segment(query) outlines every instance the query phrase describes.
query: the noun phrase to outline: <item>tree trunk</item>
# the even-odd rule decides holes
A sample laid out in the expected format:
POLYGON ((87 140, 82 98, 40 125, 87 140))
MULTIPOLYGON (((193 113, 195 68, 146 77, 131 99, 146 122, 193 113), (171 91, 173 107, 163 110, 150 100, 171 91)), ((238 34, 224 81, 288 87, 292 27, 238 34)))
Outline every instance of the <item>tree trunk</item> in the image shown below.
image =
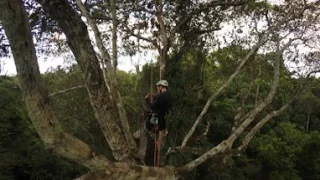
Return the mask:
MULTIPOLYGON (((89 95, 91 104, 94 110, 96 119, 97 119, 101 127, 103 133, 108 142, 109 145, 116 160, 122 161, 130 155, 130 149, 131 147, 127 141, 125 136, 118 123, 117 115, 113 107, 112 101, 109 95, 108 90, 103 78, 103 74, 91 43, 86 26, 82 20, 80 15, 75 12, 72 8, 67 0, 52 0, 50 1, 46 1, 42 5, 45 11, 49 13, 52 18, 57 21, 59 26, 64 32, 67 38, 68 44, 76 58, 76 60, 82 70, 89 95)), ((44 1, 38 0, 39 4, 44 1)))
POLYGON ((165 51, 163 49, 160 54, 159 63, 160 70, 159 72, 159 76, 160 80, 164 78, 166 70, 166 64, 167 58, 166 60, 167 52, 163 52, 165 51))
POLYGON ((309 129, 310 119, 310 115, 311 113, 308 109, 307 118, 306 128, 305 132, 308 133, 309 129))

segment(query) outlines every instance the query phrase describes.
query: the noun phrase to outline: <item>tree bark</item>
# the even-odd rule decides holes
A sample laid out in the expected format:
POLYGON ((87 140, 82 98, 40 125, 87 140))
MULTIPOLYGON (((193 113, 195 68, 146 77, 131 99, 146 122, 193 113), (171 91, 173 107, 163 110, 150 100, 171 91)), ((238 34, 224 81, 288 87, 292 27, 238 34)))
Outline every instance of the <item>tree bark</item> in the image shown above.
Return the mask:
POLYGON ((58 25, 64 32, 67 38, 67 42, 73 53, 83 73, 91 104, 94 110, 96 119, 97 119, 101 127, 103 133, 108 142, 109 145, 116 160, 122 161, 130 155, 130 147, 122 130, 117 122, 117 116, 114 111, 112 101, 106 85, 104 81, 102 71, 99 65, 99 62, 91 43, 86 26, 82 20, 80 15, 76 13, 67 0, 57 0, 45 1, 37 0, 43 7, 45 11, 49 13, 52 18, 57 21, 58 25))

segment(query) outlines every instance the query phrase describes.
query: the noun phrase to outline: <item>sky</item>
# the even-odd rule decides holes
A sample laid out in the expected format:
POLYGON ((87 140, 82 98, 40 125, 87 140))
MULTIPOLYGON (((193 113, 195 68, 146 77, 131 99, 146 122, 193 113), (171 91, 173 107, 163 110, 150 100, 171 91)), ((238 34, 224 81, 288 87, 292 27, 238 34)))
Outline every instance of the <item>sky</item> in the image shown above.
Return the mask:
MULTIPOLYGON (((130 56, 119 55, 119 60, 118 69, 123 70, 127 72, 131 71, 135 71, 135 64, 139 64, 140 66, 147 62, 155 62, 154 58, 156 55, 156 53, 151 51, 146 51, 144 55, 144 53, 139 53, 131 58, 130 56)), ((42 73, 44 73, 52 68, 55 68, 59 66, 59 65, 63 67, 71 63, 66 63, 63 58, 58 56, 54 57, 48 57, 44 58, 43 56, 38 56, 38 62, 41 74, 42 73)), ((2 69, 0 75, 3 75, 12 76, 16 75, 16 69, 13 58, 9 57, 10 58, 0 58, 0 62, 2 69)))

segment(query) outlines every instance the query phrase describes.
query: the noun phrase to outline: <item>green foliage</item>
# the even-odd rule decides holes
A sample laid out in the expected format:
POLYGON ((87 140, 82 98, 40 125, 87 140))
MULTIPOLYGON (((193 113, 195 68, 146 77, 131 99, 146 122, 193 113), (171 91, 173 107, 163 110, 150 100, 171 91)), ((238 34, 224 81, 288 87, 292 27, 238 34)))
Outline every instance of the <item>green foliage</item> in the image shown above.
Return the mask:
POLYGON ((0 179, 6 180, 15 179, 72 179, 80 175, 85 169, 75 163, 59 157, 51 153, 45 149, 41 141, 33 128, 29 119, 24 105, 22 101, 18 86, 14 82, 12 78, 0 77, 0 135, 0 179))
MULTIPOLYGON (((305 134, 302 129, 295 126, 297 125, 287 122, 280 124, 272 129, 269 129, 267 133, 257 136, 252 142, 248 151, 250 151, 250 158, 254 158, 258 159, 262 163, 264 168, 257 172, 253 174, 248 174, 248 176, 256 176, 257 173, 263 174, 263 179, 304 179, 300 172, 298 172, 302 170, 299 168, 300 164, 299 161, 302 160, 301 155, 310 153, 305 148, 309 146, 308 144, 314 141, 312 136, 308 134, 305 134)), ((307 159, 303 158, 303 162, 307 159)), ((317 152, 315 148, 313 151, 317 152)), ((311 176, 314 174, 310 174, 311 176)))
MULTIPOLYGON (((102 133, 99 125, 94 116, 93 110, 89 101, 89 97, 86 88, 81 88, 68 92, 64 93, 51 97, 51 103, 53 107, 55 114, 60 121, 65 130, 86 142, 86 143, 90 145, 97 151, 109 157, 111 157, 110 151, 106 141, 102 133)), ((78 66, 75 65, 70 67, 66 68, 57 67, 57 68, 45 73, 43 76, 47 87, 49 90, 49 94, 54 93, 78 86, 84 86, 84 82, 82 78, 80 70, 78 66)))
POLYGON ((320 178, 320 150, 319 152, 320 146, 320 133, 318 132, 314 132, 309 135, 310 137, 309 141, 306 142, 301 153, 298 156, 297 164, 297 168, 299 171, 300 175, 302 179, 306 179, 315 180, 320 178))

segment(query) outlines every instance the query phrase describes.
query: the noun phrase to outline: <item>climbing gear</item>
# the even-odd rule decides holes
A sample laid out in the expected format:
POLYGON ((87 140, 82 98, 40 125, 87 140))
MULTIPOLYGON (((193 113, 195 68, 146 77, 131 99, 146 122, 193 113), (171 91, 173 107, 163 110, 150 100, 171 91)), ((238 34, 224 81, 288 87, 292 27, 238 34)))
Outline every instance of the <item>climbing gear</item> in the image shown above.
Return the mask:
POLYGON ((157 86, 161 86, 159 85, 163 86, 168 87, 168 82, 165 80, 161 80, 157 82, 156 85, 157 86))
POLYGON ((157 125, 158 123, 158 118, 156 113, 152 113, 149 121, 150 121, 151 124, 157 125))

